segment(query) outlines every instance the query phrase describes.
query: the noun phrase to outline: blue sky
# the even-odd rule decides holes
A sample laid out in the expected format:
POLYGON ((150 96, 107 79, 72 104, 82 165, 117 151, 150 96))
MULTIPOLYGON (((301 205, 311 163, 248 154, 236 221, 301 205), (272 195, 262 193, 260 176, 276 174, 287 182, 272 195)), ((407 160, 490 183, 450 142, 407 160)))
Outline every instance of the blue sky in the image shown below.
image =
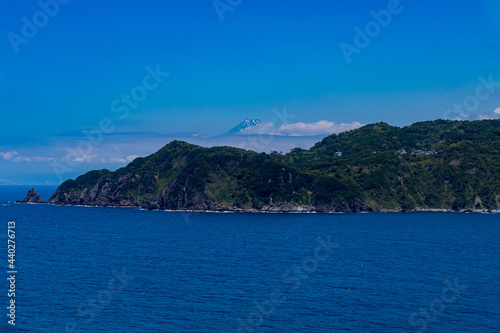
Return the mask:
POLYGON ((284 137, 271 141, 260 150, 310 145, 314 140, 305 137, 326 135, 335 130, 381 121, 402 127, 417 121, 446 118, 471 120, 499 116, 494 112, 500 105, 500 84, 483 87, 481 100, 476 105, 473 98, 482 80, 500 82, 500 3, 494 0, 448 1, 413 0, 391 1, 276 1, 247 0, 193 1, 92 1, 43 0, 39 1, 3 1, 0 12, 0 89, 2 118, 0 128, 0 184, 48 183, 53 184, 95 168, 118 168, 137 155, 147 155, 173 139, 181 139, 202 145, 229 144, 241 146, 241 138, 210 138, 225 132, 246 118, 257 118, 278 128, 288 124, 298 130, 286 145, 284 137), (355 46, 356 26, 364 33, 368 24, 369 44, 350 55, 350 63, 339 45, 355 46), (81 132, 95 133, 104 119, 111 129, 93 142, 81 132), (374 24, 374 13, 390 13, 390 22, 374 24), (274 110, 285 110, 292 115, 284 125, 274 110), (65 159, 65 172, 55 172, 53 164, 65 159), (127 106, 122 98, 131 94, 139 99, 127 106), (93 146, 84 154, 81 149, 89 139, 93 146), (459 112, 452 106, 473 103, 459 112), (80 144, 80 155, 68 156, 80 144), (156 81, 150 71, 164 73, 156 81))

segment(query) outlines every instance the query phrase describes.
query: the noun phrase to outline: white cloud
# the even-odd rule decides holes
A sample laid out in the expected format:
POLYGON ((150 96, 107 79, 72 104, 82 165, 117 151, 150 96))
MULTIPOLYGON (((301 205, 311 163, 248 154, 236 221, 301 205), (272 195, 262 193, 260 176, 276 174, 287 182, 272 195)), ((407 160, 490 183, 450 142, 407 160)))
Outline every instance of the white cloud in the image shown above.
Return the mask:
POLYGON ((110 158, 109 161, 109 163, 126 163, 127 161, 125 159, 121 158, 110 158))
POLYGON ((464 113, 456 113, 453 115, 451 115, 446 118, 455 121, 462 121, 467 120, 469 119, 469 115, 464 113))
POLYGON ((130 155, 126 157, 126 161, 129 162, 133 161, 134 160, 139 157, 141 156, 135 155, 130 155))
POLYGON ((15 151, 11 151, 9 152, 0 152, 0 158, 16 163, 23 162, 47 162, 55 160, 54 158, 46 157, 34 156, 36 157, 30 157, 19 155, 19 153, 15 151))
POLYGON ((364 126, 358 122, 337 124, 323 120, 315 123, 303 123, 303 122, 288 124, 282 124, 278 131, 284 135, 295 136, 306 136, 330 134, 343 132, 355 129, 364 126))
MULTIPOLYGON (((118 163, 123 164, 128 163, 141 156, 136 155, 129 155, 125 157, 120 156, 115 154, 112 154, 98 158, 101 163, 118 163)), ((92 155, 92 158, 88 158, 83 161, 79 159, 79 162, 90 162, 97 158, 97 155, 92 155)))
POLYGON ((18 156, 15 158, 11 160, 16 163, 23 162, 32 162, 33 159, 28 157, 22 156, 18 156))
POLYGON ((9 151, 11 152, 0 152, 0 157, 4 159, 5 160, 10 160, 19 155, 18 152, 14 151, 9 151))
POLYGON ((477 117, 478 120, 488 120, 493 119, 495 118, 491 115, 485 114, 479 114, 477 117))
POLYGON ((295 123, 283 124, 276 128, 274 124, 269 122, 265 122, 253 127, 248 127, 238 133, 244 135, 259 134, 285 136, 305 136, 328 135, 335 133, 338 133, 355 129, 364 125, 359 122, 345 123, 338 124, 324 120, 313 123, 307 123, 301 122, 295 123))
POLYGON ((280 133, 276 131, 274 124, 270 122, 262 122, 256 126, 254 126, 248 127, 242 130, 240 130, 239 134, 244 135, 253 135, 257 134, 268 135, 281 135, 280 133))
POLYGON ((76 155, 78 156, 72 159, 73 162, 91 162, 99 156, 95 154, 84 154, 80 155, 76 155))
POLYGON ((478 120, 493 119, 498 119, 500 116, 500 106, 493 111, 487 112, 488 113, 479 114, 477 117, 478 120))
POLYGON ((101 159, 101 162, 106 163, 106 162, 113 163, 122 163, 122 164, 131 162, 132 161, 136 158, 141 156, 135 155, 129 155, 125 157, 118 156, 114 156, 110 157, 107 161, 105 158, 101 159))
POLYGON ((38 162, 45 162, 54 161, 55 159, 56 158, 48 157, 41 157, 37 156, 30 159, 33 161, 38 162))

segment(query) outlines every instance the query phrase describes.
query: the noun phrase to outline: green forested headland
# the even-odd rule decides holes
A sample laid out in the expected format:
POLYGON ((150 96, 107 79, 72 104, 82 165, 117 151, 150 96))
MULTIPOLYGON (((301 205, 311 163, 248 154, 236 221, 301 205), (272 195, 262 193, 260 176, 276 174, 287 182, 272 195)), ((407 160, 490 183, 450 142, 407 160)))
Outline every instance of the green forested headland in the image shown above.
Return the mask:
POLYGON ((173 141, 152 155, 136 159, 128 165, 113 172, 106 170, 91 171, 75 179, 63 182, 48 202, 63 205, 125 206, 139 206, 149 209, 274 211, 327 211, 350 212, 394 210, 500 210, 500 120, 464 121, 438 120, 418 123, 400 128, 383 123, 371 124, 358 129, 326 137, 308 150, 297 148, 285 155, 260 153, 229 147, 204 148, 181 141, 173 141))

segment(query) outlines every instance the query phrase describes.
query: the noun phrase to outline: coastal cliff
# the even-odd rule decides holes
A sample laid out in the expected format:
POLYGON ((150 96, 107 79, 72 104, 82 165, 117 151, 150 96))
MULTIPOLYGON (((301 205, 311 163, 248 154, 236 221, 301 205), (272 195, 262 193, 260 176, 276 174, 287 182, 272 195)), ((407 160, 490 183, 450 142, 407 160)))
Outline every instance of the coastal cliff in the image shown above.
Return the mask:
POLYGON ((355 130, 327 137, 308 150, 297 148, 284 155, 258 153, 230 147, 203 148, 185 142, 173 141, 152 155, 136 159, 128 165, 113 172, 106 170, 95 170, 61 184, 48 201, 54 204, 63 205, 116 206, 136 206, 148 209, 230 211, 285 211, 352 212, 398 210, 498 210, 500 206, 500 120, 487 120, 470 122, 437 120, 432 122, 424 122, 401 128, 382 123, 368 125, 355 130))

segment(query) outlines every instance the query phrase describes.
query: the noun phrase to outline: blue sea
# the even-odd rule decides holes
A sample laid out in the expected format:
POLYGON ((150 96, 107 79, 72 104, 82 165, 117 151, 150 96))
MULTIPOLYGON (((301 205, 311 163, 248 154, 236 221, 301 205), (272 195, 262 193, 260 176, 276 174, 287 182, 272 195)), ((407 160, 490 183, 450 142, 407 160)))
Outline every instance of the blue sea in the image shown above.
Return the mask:
MULTIPOLYGON (((51 205, 15 204, 14 200, 23 199, 29 187, 2 187, 0 191, 0 257, 4 277, 8 277, 8 221, 15 221, 15 270, 15 327, 8 323, 9 281, 4 278, 0 286, 2 316, 0 332, 282 332, 398 332, 500 332, 500 214, 428 213, 308 214, 188 213, 117 208, 61 207, 51 205)), ((38 192, 47 200, 55 187, 37 187, 38 192)))

